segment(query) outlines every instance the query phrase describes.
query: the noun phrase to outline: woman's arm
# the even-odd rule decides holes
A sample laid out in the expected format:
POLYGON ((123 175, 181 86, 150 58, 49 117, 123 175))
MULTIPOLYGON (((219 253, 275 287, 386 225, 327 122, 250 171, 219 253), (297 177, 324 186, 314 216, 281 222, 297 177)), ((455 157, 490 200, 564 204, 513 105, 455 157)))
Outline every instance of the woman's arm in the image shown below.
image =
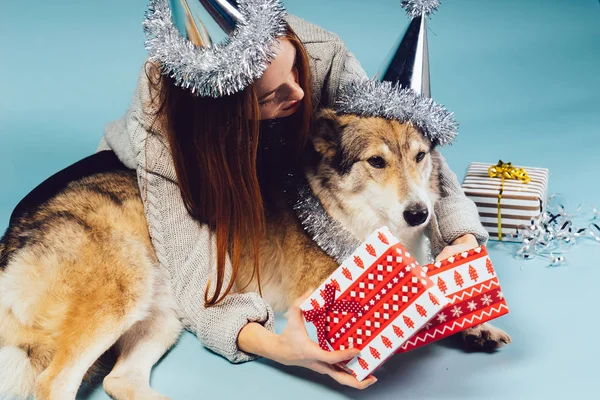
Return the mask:
POLYGON ((300 298, 288 311, 288 324, 280 336, 266 329, 260 324, 250 323, 243 327, 238 337, 238 345, 240 349, 246 352, 259 355, 273 360, 284 365, 305 367, 321 374, 327 374, 339 383, 359 389, 364 389, 374 384, 377 380, 374 376, 370 376, 359 383, 356 378, 340 368, 337 364, 355 357, 361 352, 356 349, 349 349, 338 351, 325 351, 309 338, 305 328, 303 316, 299 306, 304 299, 300 298))
MULTIPOLYGON (((232 293, 216 306, 205 308, 204 295, 209 280, 215 271, 215 239, 208 228, 200 224, 189 215, 181 197, 169 149, 161 129, 149 111, 148 79, 142 70, 132 102, 125 117, 108 125, 99 149, 111 148, 128 167, 136 169, 152 242, 160 265, 168 271, 172 290, 180 311, 180 317, 188 329, 193 332, 206 347, 235 363, 255 359, 256 355, 240 351, 237 345, 237 338, 241 329, 250 322, 255 322, 268 331, 273 331, 273 315, 271 309, 257 293, 232 293)), ((227 263, 226 283, 231 273, 231 265, 227 263)))

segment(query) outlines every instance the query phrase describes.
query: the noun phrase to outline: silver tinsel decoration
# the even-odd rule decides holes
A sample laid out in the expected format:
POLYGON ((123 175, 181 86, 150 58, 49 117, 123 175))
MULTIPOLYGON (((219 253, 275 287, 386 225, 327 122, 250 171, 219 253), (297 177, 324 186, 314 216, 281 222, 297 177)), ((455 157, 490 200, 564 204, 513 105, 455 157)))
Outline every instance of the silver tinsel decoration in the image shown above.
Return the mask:
POLYGON ((289 173, 286 180, 284 192, 285 192, 289 203, 295 212, 305 231, 320 248, 337 262, 341 264, 360 246, 361 242, 354 237, 351 232, 342 226, 338 221, 331 218, 319 200, 312 191, 302 171, 294 173, 289 173))
POLYGON ((182 36, 174 25, 168 0, 150 0, 143 27, 146 35, 145 46, 149 53, 150 60, 160 63, 163 73, 172 76, 179 86, 190 89, 195 95, 217 97, 233 94, 243 89, 262 76, 274 54, 272 47, 276 38, 284 34, 285 24, 284 17, 286 12, 278 0, 238 0, 238 6, 244 20, 238 22, 235 31, 222 43, 218 43, 208 47, 198 47, 182 36))
POLYGON ((364 116, 371 116, 395 119, 401 122, 410 122, 422 131, 425 137, 437 144, 444 145, 451 143, 457 134, 458 124, 453 114, 430 98, 423 96, 408 88, 402 88, 394 83, 371 80, 353 82, 343 88, 334 108, 338 112, 344 114, 354 114, 364 116))
POLYGON ((526 260, 534 259, 538 256, 548 259, 550 267, 564 265, 567 261, 565 254, 577 243, 578 239, 588 238, 600 243, 600 211, 588 205, 580 204, 573 213, 568 212, 564 204, 566 199, 559 195, 549 196, 547 209, 537 217, 530 220, 529 224, 520 228, 517 233, 509 236, 522 242, 520 248, 515 252, 519 257, 526 260), (576 227, 576 220, 583 221, 584 226, 576 227))
POLYGON ((437 9, 440 4, 439 0, 402 0, 401 4, 410 18, 414 18, 422 15, 426 15, 433 14, 437 9))

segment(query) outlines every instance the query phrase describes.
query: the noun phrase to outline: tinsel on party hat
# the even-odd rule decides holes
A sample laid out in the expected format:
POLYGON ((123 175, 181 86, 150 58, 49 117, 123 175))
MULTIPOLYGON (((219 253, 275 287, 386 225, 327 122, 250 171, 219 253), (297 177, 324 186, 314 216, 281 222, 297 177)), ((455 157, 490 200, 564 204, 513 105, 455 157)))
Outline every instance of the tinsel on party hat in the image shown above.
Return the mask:
POLYGON ((268 65, 268 61, 274 57, 273 46, 277 38, 285 33, 285 10, 278 0, 150 0, 144 23, 146 38, 145 46, 149 53, 149 60, 160 63, 163 74, 173 77, 177 85, 190 89, 195 95, 217 97, 233 94, 242 90, 261 77, 268 65))

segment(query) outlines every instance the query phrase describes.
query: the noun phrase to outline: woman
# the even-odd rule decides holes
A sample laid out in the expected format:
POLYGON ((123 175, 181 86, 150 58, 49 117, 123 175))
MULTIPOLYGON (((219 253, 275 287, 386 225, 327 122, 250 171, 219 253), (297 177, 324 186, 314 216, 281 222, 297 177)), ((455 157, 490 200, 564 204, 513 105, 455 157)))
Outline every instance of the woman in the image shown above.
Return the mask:
MULTIPOLYGON (((239 11, 247 23, 240 23, 229 35, 229 46, 203 49, 206 39, 186 8, 181 13, 187 39, 196 45, 192 52, 171 43, 172 32, 164 32, 165 1, 153 1, 145 27, 153 63, 147 63, 141 74, 131 106, 123 118, 108 125, 100 149, 112 149, 124 164, 137 170, 149 227, 159 262, 168 271, 184 324, 210 349, 236 363, 262 356, 287 365, 297 365, 328 374, 340 383, 364 389, 376 381, 372 376, 360 383, 334 365, 355 356, 355 350, 325 352, 307 337, 299 307, 290 309, 288 325, 281 335, 273 334, 273 313, 257 293, 236 294, 233 282, 238 268, 242 238, 253 237, 256 260, 259 234, 264 221, 263 202, 257 169, 258 140, 273 124, 264 122, 289 117, 296 120, 286 132, 298 153, 307 137, 310 117, 316 107, 332 105, 340 87, 352 80, 367 78, 365 73, 337 36, 293 16, 285 16, 275 0, 239 1, 239 11), (265 55, 265 46, 275 52, 263 58, 244 59, 247 48, 252 55, 265 55), (157 64, 165 72, 159 75, 157 64)), ((486 241, 487 235, 480 224, 474 204, 464 196, 454 175, 445 163, 442 169, 443 197, 435 207, 440 230, 438 242, 448 245, 439 256, 459 252, 486 241)))

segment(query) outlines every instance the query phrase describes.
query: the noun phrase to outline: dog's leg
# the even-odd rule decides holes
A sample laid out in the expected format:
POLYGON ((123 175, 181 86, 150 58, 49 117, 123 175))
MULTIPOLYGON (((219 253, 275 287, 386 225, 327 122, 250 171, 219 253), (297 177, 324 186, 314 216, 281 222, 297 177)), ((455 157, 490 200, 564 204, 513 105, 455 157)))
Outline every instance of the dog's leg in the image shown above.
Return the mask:
MULTIPOLYGON (((85 374, 101 355, 116 343, 118 339, 136 323, 147 318, 153 299, 153 289, 156 281, 151 260, 140 259, 139 266, 132 262, 127 270, 120 267, 111 270, 107 265, 119 265, 122 260, 107 260, 92 271, 102 271, 102 279, 94 279, 89 275, 78 276, 74 273, 70 278, 81 280, 75 287, 80 290, 63 291, 63 297, 69 300, 69 305, 64 309, 60 324, 49 333, 54 336, 53 344, 56 350, 51 362, 36 380, 36 400, 74 400, 85 374)), ((98 265, 82 256, 81 262, 91 266, 98 265)), ((89 251, 90 257, 97 257, 98 251, 89 251)), ((80 267, 76 272, 84 270, 80 267)))
POLYGON ((117 343, 119 355, 116 365, 111 372, 104 380, 104 390, 116 400, 164 400, 169 399, 152 390, 149 384, 151 370, 154 365, 177 340, 181 332, 182 326, 177 316, 174 300, 164 285, 155 295, 149 317, 137 323, 122 336, 117 343))
POLYGON ((112 321, 100 321, 95 324, 86 324, 82 323, 76 326, 70 325, 57 343, 58 347, 50 364, 36 380, 36 400, 74 400, 86 372, 102 354, 112 346, 127 327, 123 327, 123 324, 116 324, 112 321))
POLYGON ((510 336, 502 330, 493 326, 487 322, 462 331, 458 334, 463 343, 468 350, 477 351, 493 351, 502 346, 511 342, 510 336))

